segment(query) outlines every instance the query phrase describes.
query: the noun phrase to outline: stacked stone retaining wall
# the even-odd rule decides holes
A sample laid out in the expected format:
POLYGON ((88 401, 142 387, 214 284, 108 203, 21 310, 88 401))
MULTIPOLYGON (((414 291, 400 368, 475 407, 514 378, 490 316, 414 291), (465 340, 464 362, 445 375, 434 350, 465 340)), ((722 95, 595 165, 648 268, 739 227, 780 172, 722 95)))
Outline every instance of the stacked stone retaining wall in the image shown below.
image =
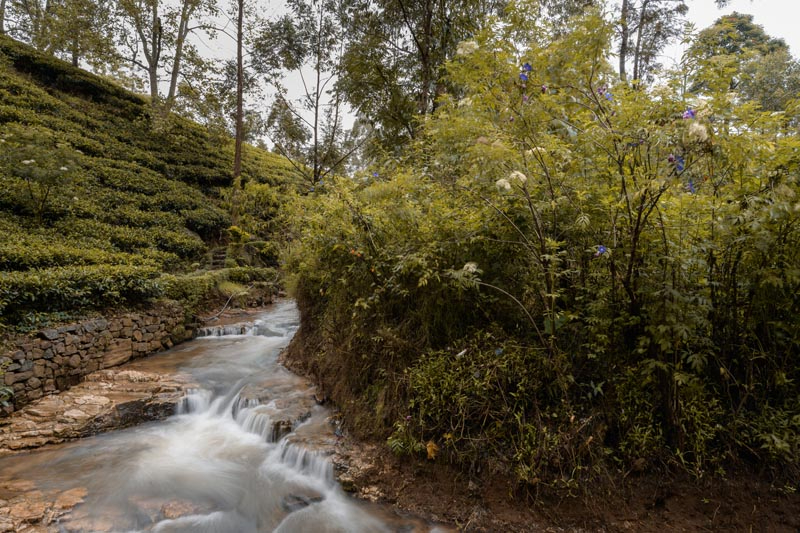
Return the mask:
POLYGON ((95 371, 119 365, 133 359, 166 349, 193 336, 195 328, 185 322, 184 308, 176 303, 166 303, 147 310, 91 319, 68 325, 40 330, 36 334, 15 340, 11 350, 0 354, 0 369, 4 369, 5 374, 2 378, 4 384, 14 389, 13 403, 2 410, 7 414, 46 394, 65 390, 81 381, 84 376, 95 371))

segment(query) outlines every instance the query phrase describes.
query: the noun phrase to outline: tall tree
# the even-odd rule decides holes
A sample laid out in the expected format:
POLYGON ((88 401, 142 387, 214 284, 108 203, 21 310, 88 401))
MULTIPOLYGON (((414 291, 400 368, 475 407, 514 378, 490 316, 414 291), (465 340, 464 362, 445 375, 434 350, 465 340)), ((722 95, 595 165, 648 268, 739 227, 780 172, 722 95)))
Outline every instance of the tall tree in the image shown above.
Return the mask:
MULTIPOLYGON (((199 30, 212 31, 212 25, 203 22, 203 18, 217 13, 216 3, 211 0, 181 0, 177 4, 162 2, 162 0, 119 0, 119 8, 129 28, 124 37, 131 54, 130 59, 132 63, 146 72, 151 99, 154 105, 161 105, 166 110, 171 109, 175 102, 183 62, 194 48, 187 40, 190 34, 199 30), (163 72, 168 80, 167 93, 162 97, 160 87, 163 72), (144 61, 139 58, 142 54, 144 61)), ((199 58, 198 54, 190 54, 195 58, 199 58)))
POLYGON ((724 85, 721 89, 736 91, 742 98, 756 102, 766 111, 783 111, 790 99, 796 98, 800 90, 800 64, 790 55, 788 45, 782 40, 768 35, 761 26, 754 23, 752 15, 735 12, 718 19, 710 26, 699 32, 687 55, 689 61, 716 68, 707 68, 699 72, 723 72, 711 78, 707 76, 694 79, 690 90, 696 92, 709 91, 712 79, 724 85))
POLYGON ((343 0, 290 0, 286 3, 291 13, 277 20, 265 22, 254 44, 255 68, 266 77, 276 91, 275 100, 269 113, 268 124, 271 138, 277 151, 288 158, 313 186, 343 164, 348 154, 340 150, 344 136, 343 117, 343 98, 336 81, 340 74, 344 28, 341 23, 343 0), (303 89, 299 99, 293 99, 284 86, 283 79, 287 70, 301 80, 303 89))
POLYGON ((244 31, 243 33, 244 10, 244 0, 237 0, 237 22, 236 45, 237 49, 236 96, 235 129, 235 149, 233 167, 233 176, 234 184, 238 185, 241 177, 242 155, 242 148, 244 136, 244 106, 243 102, 244 96, 244 72, 243 49, 244 31))
POLYGON ((379 144, 394 151, 416 135, 419 117, 434 112, 437 96, 446 91, 442 81, 443 68, 446 61, 455 55, 459 42, 470 39, 492 14, 500 14, 506 2, 501 0, 348 0, 343 23, 346 29, 347 41, 343 64, 343 75, 339 81, 339 86, 350 103, 361 117, 371 122, 379 144))
POLYGON ((0 0, 0 26, 4 28, 6 19, 13 20, 13 26, 7 30, 13 37, 29 43, 41 51, 70 60, 77 67, 82 60, 88 61, 93 67, 99 67, 114 63, 114 38, 116 22, 113 0, 0 0))
POLYGON ((632 80, 643 81, 658 67, 657 55, 670 40, 680 35, 688 8, 685 0, 622 0, 618 25, 619 47, 619 77, 624 81, 628 80, 629 66, 632 80))

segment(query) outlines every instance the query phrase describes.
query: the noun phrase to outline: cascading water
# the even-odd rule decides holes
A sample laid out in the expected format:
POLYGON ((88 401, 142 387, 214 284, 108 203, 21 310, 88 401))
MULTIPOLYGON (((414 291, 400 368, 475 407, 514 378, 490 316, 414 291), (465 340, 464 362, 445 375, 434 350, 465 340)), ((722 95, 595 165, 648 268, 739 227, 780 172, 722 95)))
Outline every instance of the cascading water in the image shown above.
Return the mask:
POLYGON ((29 460, 26 475, 41 487, 54 486, 61 490, 79 487, 86 492, 86 500, 58 525, 59 531, 106 531, 172 533, 341 532, 432 531, 420 520, 401 519, 385 509, 352 500, 337 486, 330 461, 318 451, 336 439, 326 421, 329 413, 314 402, 309 384, 278 365, 277 358, 298 326, 297 310, 290 301, 276 305, 257 324, 205 328, 204 337, 135 365, 172 365, 190 373, 200 387, 189 392, 170 419, 69 444, 29 460))

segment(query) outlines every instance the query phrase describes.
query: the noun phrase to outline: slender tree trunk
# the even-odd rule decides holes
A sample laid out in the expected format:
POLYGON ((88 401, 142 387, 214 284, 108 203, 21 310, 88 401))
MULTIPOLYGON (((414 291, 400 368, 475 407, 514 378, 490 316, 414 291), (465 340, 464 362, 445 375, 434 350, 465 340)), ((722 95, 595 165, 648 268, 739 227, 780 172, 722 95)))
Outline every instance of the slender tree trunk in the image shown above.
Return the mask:
POLYGON ((629 43, 629 33, 628 22, 630 7, 630 0, 623 0, 621 11, 621 18, 620 22, 621 26, 621 35, 619 53, 619 68, 620 78, 623 82, 627 80, 626 69, 626 57, 628 53, 629 43))
POLYGON ((641 54, 643 42, 643 32, 646 21, 646 13, 649 1, 650 0, 643 0, 638 24, 634 55, 633 74, 633 80, 640 80, 642 75, 641 68, 641 54))
MULTIPOLYGON (((166 99, 166 105, 170 107, 175 98, 185 42, 189 32, 189 23, 197 3, 193 0, 183 0, 177 35, 175 54, 171 72, 169 89, 166 99)), ((241 15, 242 2, 239 0, 240 14, 241 15)), ((241 36, 237 34, 237 42, 241 36)))
POLYGON ((237 35, 237 76, 235 130, 235 148, 233 170, 233 178, 235 186, 239 186, 239 182, 241 178, 242 158, 242 149, 244 133, 243 128, 243 98, 244 78, 243 55, 243 22, 244 0, 238 0, 237 35))
MULTIPOLYGON (((160 59, 162 36, 161 20, 158 14, 158 3, 154 2, 152 10, 152 17, 151 48, 150 52, 145 54, 148 62, 148 69, 151 99, 153 105, 159 104, 158 75, 158 68, 160 59)), ((143 36, 142 41, 146 49, 146 40, 143 36)))
POLYGON ((319 181, 321 174, 321 166, 319 148, 320 148, 319 127, 322 86, 321 88, 322 53, 322 39, 323 27, 324 7, 320 3, 319 10, 319 14, 315 68, 315 73, 316 77, 314 91, 314 102, 313 107, 314 111, 313 130, 313 170, 312 181, 314 185, 319 181))
POLYGON ((6 34, 5 33, 5 20, 6 4, 6 0, 0 0, 0 35, 6 34))

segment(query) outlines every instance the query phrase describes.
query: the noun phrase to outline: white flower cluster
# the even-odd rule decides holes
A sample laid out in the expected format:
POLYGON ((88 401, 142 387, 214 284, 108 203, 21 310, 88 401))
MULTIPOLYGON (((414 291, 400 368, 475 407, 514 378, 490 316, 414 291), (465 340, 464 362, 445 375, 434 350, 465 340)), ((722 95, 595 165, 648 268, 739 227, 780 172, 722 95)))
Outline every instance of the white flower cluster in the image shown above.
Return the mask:
POLYGON ((708 140, 709 136, 706 126, 696 121, 692 121, 688 128, 687 132, 690 139, 696 141, 700 142, 704 142, 708 140))
POLYGON ((476 273, 478 269, 478 267, 477 263, 473 262, 468 262, 462 267, 462 271, 472 274, 476 273))
POLYGON ((504 178, 502 178, 496 181, 496 185, 498 189, 507 191, 511 189, 511 185, 509 181, 504 178))
POLYGON ((509 181, 518 181, 519 183, 524 184, 527 180, 527 176, 523 173, 519 171, 514 171, 510 174, 509 179, 509 181))
POLYGON ((458 56, 471 54, 478 50, 479 46, 477 42, 473 40, 469 40, 460 42, 457 47, 456 54, 458 56))

